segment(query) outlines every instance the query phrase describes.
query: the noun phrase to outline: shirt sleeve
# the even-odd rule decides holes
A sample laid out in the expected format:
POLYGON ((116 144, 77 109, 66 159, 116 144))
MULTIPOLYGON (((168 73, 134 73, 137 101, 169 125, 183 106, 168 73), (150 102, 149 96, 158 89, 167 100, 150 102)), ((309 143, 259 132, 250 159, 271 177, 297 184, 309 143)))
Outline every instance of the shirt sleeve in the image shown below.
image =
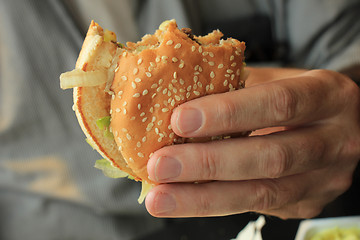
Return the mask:
POLYGON ((307 0, 301 1, 292 0, 287 6, 287 30, 290 55, 288 60, 296 67, 302 67, 311 69, 316 68, 320 68, 341 71, 353 66, 360 65, 360 1, 344 0, 318 1, 307 0))

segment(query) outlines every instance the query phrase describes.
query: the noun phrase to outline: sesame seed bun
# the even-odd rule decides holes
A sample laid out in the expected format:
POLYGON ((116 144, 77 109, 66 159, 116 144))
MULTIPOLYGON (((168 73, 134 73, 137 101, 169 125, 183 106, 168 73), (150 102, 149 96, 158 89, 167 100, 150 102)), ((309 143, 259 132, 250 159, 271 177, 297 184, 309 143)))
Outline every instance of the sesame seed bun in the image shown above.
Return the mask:
MULTIPOLYGON (((113 165, 126 172, 137 180, 151 183, 148 176, 146 167, 148 160, 155 151, 165 146, 197 140, 191 139, 184 139, 176 135, 171 128, 170 120, 173 110, 182 103, 211 94, 222 93, 239 89, 244 87, 244 58, 245 44, 235 39, 221 40, 222 34, 218 29, 205 36, 193 36, 190 29, 178 29, 175 20, 163 22, 154 35, 145 35, 140 42, 134 43, 129 42, 125 48, 119 48, 115 41, 104 41, 104 32, 100 26, 92 21, 75 68, 85 71, 106 71, 109 81, 98 86, 74 87, 74 108, 82 129, 97 151, 105 158, 111 161, 113 165), (110 128, 115 138, 105 138, 103 132, 96 125, 96 119, 111 115, 110 128)), ((200 139, 205 142, 211 139, 200 139)), ((212 137, 217 140, 222 137, 212 137)))

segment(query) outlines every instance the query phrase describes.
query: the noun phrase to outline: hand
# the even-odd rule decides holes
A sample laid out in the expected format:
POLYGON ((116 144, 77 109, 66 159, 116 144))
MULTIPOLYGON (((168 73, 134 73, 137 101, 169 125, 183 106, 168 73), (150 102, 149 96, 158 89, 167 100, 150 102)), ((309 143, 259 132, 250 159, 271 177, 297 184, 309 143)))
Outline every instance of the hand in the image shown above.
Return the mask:
POLYGON ((173 217, 218 216, 253 211, 285 218, 307 218, 317 216, 325 205, 348 189, 352 181, 352 175, 360 157, 360 95, 358 86, 345 76, 335 72, 323 70, 310 71, 290 69, 259 69, 253 68, 247 83, 247 88, 227 93, 203 97, 181 105, 174 111, 171 121, 174 132, 182 137, 195 137, 212 136, 254 130, 249 138, 236 138, 213 142, 176 145, 163 148, 154 153, 148 163, 148 172, 150 177, 161 184, 152 189, 146 200, 146 207, 150 214, 157 217, 173 217))

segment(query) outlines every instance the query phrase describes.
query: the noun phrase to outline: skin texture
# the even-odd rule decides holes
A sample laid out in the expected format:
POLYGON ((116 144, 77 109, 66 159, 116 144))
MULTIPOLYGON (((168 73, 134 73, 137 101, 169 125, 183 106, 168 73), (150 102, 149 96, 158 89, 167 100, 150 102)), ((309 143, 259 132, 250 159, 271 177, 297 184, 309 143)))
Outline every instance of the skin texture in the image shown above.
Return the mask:
POLYGON ((157 217, 195 217, 228 215, 252 211, 284 218, 309 218, 318 215, 325 205, 347 190, 352 182, 352 175, 360 157, 360 94, 358 86, 349 78, 339 73, 325 70, 313 70, 262 68, 248 68, 251 72, 246 88, 238 91, 204 97, 183 104, 174 110, 171 120, 172 127, 175 133, 184 137, 200 137, 254 130, 249 138, 238 138, 206 143, 194 143, 165 147, 154 153, 147 165, 149 177, 154 181, 162 184, 153 188, 146 198, 146 207, 150 214, 157 217))

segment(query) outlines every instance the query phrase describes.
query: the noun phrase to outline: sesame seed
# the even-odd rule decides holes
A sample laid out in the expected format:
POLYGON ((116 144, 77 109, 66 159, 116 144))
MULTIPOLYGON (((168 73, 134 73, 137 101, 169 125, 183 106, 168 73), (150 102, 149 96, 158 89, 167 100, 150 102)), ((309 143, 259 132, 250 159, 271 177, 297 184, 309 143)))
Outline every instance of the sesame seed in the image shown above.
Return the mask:
POLYGON ((193 91, 193 93, 197 96, 201 95, 200 94, 200 92, 198 91, 193 91))
POLYGON ((203 70, 201 66, 199 66, 199 72, 202 72, 203 70))
POLYGON ((185 81, 184 80, 180 78, 179 82, 180 82, 181 85, 184 85, 185 81))
POLYGON ((169 130, 172 130, 171 124, 169 124, 168 127, 169 130))
POLYGON ((140 114, 140 118, 141 117, 145 116, 145 112, 143 112, 140 114))
POLYGON ((127 56, 127 52, 125 52, 127 51, 123 52, 122 56, 125 57, 127 56))
POLYGON ((142 121, 143 123, 147 121, 145 120, 149 119, 146 117, 142 119, 142 121))
POLYGON ((219 64, 218 67, 220 69, 224 67, 224 65, 223 64, 219 64))
POLYGON ((146 131, 150 131, 154 125, 151 121, 147 126, 146 131))
POLYGON ((146 142, 147 139, 145 135, 142 139, 142 142, 146 142))
POLYGON ((154 62, 150 62, 150 66, 152 67, 156 67, 156 64, 154 62))
POLYGON ((235 74, 232 74, 231 76, 231 80, 234 80, 235 78, 235 74))
POLYGON ((155 128, 155 133, 158 134, 159 134, 159 129, 157 128, 155 128))
POLYGON ((125 128, 122 128, 122 132, 126 133, 127 132, 129 131, 125 128))
POLYGON ((120 146, 118 147, 119 151, 122 151, 122 146, 120 146))
POLYGON ((112 100, 116 99, 115 98, 115 95, 112 95, 112 100))
POLYGON ((234 62, 231 64, 231 67, 235 67, 237 64, 238 63, 234 62))
POLYGON ((234 55, 231 55, 230 57, 230 61, 233 61, 234 59, 234 55))
POLYGON ((133 71, 133 73, 135 76, 138 72, 139 71, 138 68, 134 68, 133 71))
POLYGON ((233 73, 233 70, 229 69, 227 69, 227 73, 233 73))
POLYGON ((172 132, 169 134, 170 139, 171 138, 173 138, 175 134, 172 132))
POLYGON ((143 153, 139 152, 138 151, 137 155, 142 158, 144 157, 143 153))
POLYGON ((224 86, 227 86, 228 82, 228 80, 225 80, 223 83, 224 86))
POLYGON ((158 137, 158 142, 161 142, 163 138, 161 136, 159 139, 158 137))
POLYGON ((207 63, 211 66, 214 66, 216 64, 212 61, 211 61, 207 63))
POLYGON ((178 82, 177 79, 172 79, 172 83, 175 84, 178 82))
POLYGON ((239 56, 241 51, 239 52, 240 51, 235 51, 235 54, 239 56))
POLYGON ((181 69, 184 68, 184 62, 183 62, 179 64, 179 68, 181 69))
POLYGON ((167 94, 169 97, 172 95, 171 91, 168 91, 167 94))
POLYGON ((123 114, 126 115, 127 114, 127 110, 125 109, 123 109, 123 114))
POLYGON ((175 80, 177 77, 177 72, 174 72, 173 76, 175 80))
POLYGON ((205 58, 203 58, 203 62, 207 62, 209 61, 205 58))
POLYGON ((171 107, 172 105, 174 108, 175 104, 175 99, 172 99, 171 103, 171 107))
POLYGON ((209 56, 212 57, 214 57, 214 53, 213 52, 209 52, 209 56))
POLYGON ((199 53, 202 53, 202 47, 200 45, 198 49, 199 53))
POLYGON ((121 144, 123 142, 121 138, 119 137, 117 138, 119 143, 121 144))
POLYGON ((210 86, 208 85, 206 85, 206 91, 209 91, 210 86))
POLYGON ((118 96, 121 96, 123 93, 123 91, 119 91, 118 94, 118 96))
POLYGON ((140 111, 141 108, 141 104, 138 104, 138 108, 140 111))
POLYGON ((196 47, 194 46, 193 47, 192 45, 191 50, 193 53, 196 49, 196 47))
POLYGON ((155 67, 149 66, 148 69, 149 72, 151 72, 154 68, 155 67))
POLYGON ((165 136, 165 134, 161 133, 159 133, 159 136, 162 138, 166 137, 165 136))
POLYGON ((159 82, 159 85, 163 83, 163 79, 159 79, 158 84, 159 82))
POLYGON ((143 94, 143 96, 147 95, 149 91, 146 89, 145 89, 142 94, 143 94))
POLYGON ((125 76, 121 76, 121 79, 124 81, 128 80, 127 79, 127 77, 125 76))
POLYGON ((167 56, 162 56, 161 58, 164 63, 166 63, 168 58, 167 56))
POLYGON ((155 122, 156 121, 156 117, 154 115, 152 118, 152 122, 155 122))
POLYGON ((208 51, 207 53, 206 51, 202 53, 203 56, 207 56, 208 55, 208 51))
POLYGON ((158 103, 154 105, 155 108, 159 108, 160 107, 160 103, 159 105, 158 103))
POLYGON ((240 69, 237 69, 236 74, 238 77, 240 74, 240 69))
POLYGON ((197 85, 201 88, 202 87, 202 83, 200 82, 201 81, 197 82, 197 85))
POLYGON ((129 141, 130 140, 132 139, 131 135, 128 133, 127 132, 126 137, 129 141))
POLYGON ((140 65, 143 61, 142 57, 141 59, 140 57, 137 62, 138 65, 140 65))
POLYGON ((136 145, 139 149, 141 146, 141 142, 137 142, 137 145, 136 145))
POLYGON ((154 99, 157 94, 158 93, 154 93, 152 96, 152 99, 154 99))
POLYGON ((191 94, 192 93, 188 92, 186 94, 186 98, 189 98, 191 94))
POLYGON ((164 120, 159 120, 157 124, 160 126, 161 124, 162 126, 163 121, 164 120))
POLYGON ((176 101, 180 101, 182 99, 177 95, 175 95, 175 99, 176 101))
POLYGON ((133 121, 137 118, 134 116, 133 116, 129 119, 132 121, 133 121))
POLYGON ((150 77, 153 75, 149 72, 144 73, 146 74, 146 76, 150 78, 150 77))
POLYGON ((136 93, 132 96, 136 98, 140 97, 140 93, 136 93))
POLYGON ((155 59, 155 60, 158 64, 161 60, 161 57, 159 56, 158 55, 155 59))
POLYGON ((150 113, 153 113, 154 109, 154 107, 151 107, 149 110, 150 113))
POLYGON ((161 86, 157 88, 156 91, 159 92, 163 89, 162 88, 161 86))
POLYGON ((111 115, 113 111, 111 110, 113 109, 110 109, 110 113, 111 115))
POLYGON ((118 72, 119 68, 119 66, 117 66, 115 70, 115 73, 118 72))
POLYGON ((168 46, 173 44, 173 41, 171 40, 169 40, 166 42, 166 46, 167 44, 168 46))
POLYGON ((151 88, 154 89, 158 87, 158 84, 154 83, 155 84, 152 84, 151 88))
POLYGON ((210 90, 214 90, 214 86, 211 82, 210 86, 210 90))
POLYGON ((116 110, 115 110, 118 114, 121 110, 118 108, 116 108, 116 110))
POLYGON ((127 101, 124 101, 123 106, 126 106, 127 105, 127 101))
POLYGON ((215 78, 215 73, 212 71, 211 70, 210 76, 211 78, 215 78))
POLYGON ((193 79, 195 83, 198 81, 198 76, 194 76, 193 79))
POLYGON ((170 83, 168 87, 170 91, 171 90, 174 88, 172 84, 170 83))
POLYGON ((189 85, 186 90, 189 92, 190 91, 191 91, 192 86, 190 85, 189 85))
POLYGON ((230 74, 226 74, 223 76, 227 77, 230 77, 230 74))
POLYGON ((179 49, 181 46, 181 44, 179 43, 174 46, 175 49, 179 49))
POLYGON ((136 85, 133 81, 131 84, 133 89, 136 89, 136 85))
POLYGON ((165 95, 167 93, 168 89, 166 88, 165 88, 162 93, 165 95))
POLYGON ((177 88, 173 88, 173 92, 176 93, 177 93, 177 88))
POLYGON ((173 57, 172 60, 174 63, 178 61, 179 60, 175 57, 173 57))
POLYGON ((162 108, 162 112, 168 112, 170 110, 167 108, 162 108))
POLYGON ((127 160, 130 162, 134 162, 134 161, 131 157, 127 160))

